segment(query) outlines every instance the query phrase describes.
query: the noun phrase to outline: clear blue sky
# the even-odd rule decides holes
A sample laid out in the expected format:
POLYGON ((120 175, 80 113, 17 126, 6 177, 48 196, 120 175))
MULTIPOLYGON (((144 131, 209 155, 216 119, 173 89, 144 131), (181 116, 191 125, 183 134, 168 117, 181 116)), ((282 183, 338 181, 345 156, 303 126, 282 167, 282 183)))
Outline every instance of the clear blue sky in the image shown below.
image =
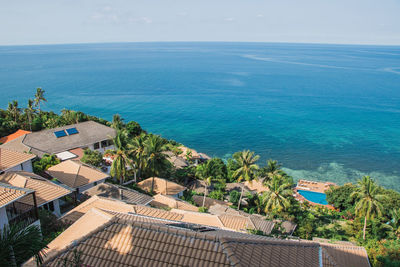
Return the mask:
POLYGON ((0 45, 106 42, 177 41, 235 41, 258 42, 290 42, 323 43, 375 44, 391 44, 400 45, 400 0, 195 0, 47 0, 0 0, 0 45))

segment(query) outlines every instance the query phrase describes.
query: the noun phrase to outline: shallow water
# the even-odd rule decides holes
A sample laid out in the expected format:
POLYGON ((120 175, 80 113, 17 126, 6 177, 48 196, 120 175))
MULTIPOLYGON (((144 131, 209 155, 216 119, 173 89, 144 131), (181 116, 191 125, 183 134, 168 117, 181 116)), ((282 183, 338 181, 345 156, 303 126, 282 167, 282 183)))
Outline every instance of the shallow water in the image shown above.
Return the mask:
POLYGON ((383 185, 400 190, 400 47, 242 43, 140 43, 136 44, 109 44, 0 47, 0 106, 5 108, 9 100, 18 99, 22 106, 34 93, 35 86, 45 88, 48 101, 44 109, 60 110, 64 107, 83 111, 98 116, 111 119, 113 113, 120 113, 125 119, 137 121, 146 129, 177 141, 213 156, 226 157, 241 149, 251 149, 261 155, 261 165, 270 157, 279 160, 295 178, 339 182, 354 181, 362 175, 369 174, 374 177, 383 185))

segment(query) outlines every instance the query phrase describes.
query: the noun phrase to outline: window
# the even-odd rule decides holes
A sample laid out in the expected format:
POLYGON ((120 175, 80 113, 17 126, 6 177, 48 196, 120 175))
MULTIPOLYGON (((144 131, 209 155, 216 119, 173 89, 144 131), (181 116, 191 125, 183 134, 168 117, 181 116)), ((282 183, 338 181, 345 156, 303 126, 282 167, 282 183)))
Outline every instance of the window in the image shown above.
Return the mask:
POLYGON ((49 203, 48 202, 49 208, 49 210, 53 212, 54 212, 55 208, 54 210, 54 205, 53 201, 49 203))
POLYGON ((107 141, 109 140, 105 140, 101 142, 101 147, 104 148, 108 146, 108 142, 107 141))
POLYGON ((99 144, 98 142, 94 144, 94 148, 95 150, 100 148, 100 142, 99 144))

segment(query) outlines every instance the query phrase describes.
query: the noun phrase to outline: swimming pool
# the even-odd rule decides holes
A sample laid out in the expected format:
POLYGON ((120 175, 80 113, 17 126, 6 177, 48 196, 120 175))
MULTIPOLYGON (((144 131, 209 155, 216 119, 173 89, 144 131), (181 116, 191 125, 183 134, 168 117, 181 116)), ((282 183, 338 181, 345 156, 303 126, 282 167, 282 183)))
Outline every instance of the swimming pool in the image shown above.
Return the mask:
POLYGON ((309 191, 303 190, 297 190, 300 195, 301 195, 309 201, 319 204, 326 205, 329 203, 326 200, 326 194, 322 193, 309 191))

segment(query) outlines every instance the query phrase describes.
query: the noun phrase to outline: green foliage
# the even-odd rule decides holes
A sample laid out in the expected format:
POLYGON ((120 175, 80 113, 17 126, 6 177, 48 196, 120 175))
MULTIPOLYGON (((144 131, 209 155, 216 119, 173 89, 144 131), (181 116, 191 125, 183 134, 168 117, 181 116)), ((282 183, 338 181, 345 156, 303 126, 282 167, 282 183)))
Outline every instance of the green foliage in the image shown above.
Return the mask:
POLYGON ((224 162, 219 158, 212 158, 212 159, 207 161, 206 163, 209 175, 213 177, 213 179, 218 180, 225 180, 227 176, 227 168, 224 162))
POLYGON ((60 234, 67 226, 52 213, 50 211, 39 209, 38 212, 39 212, 39 216, 41 227, 41 231, 43 235, 43 237, 47 245, 50 242, 60 234))
POLYGON ((198 210, 199 212, 206 213, 208 212, 208 208, 204 207, 199 207, 198 210))
POLYGON ((237 190, 232 190, 229 195, 229 201, 232 203, 238 203, 240 196, 240 192, 236 191, 237 190))
POLYGON ((370 239, 365 245, 372 266, 381 267, 391 267, 400 266, 400 239, 394 240, 379 240, 381 241, 370 239))
POLYGON ((34 173, 39 174, 43 173, 46 170, 52 166, 56 165, 60 163, 60 160, 54 155, 44 154, 42 158, 38 160, 36 160, 33 164, 33 169, 34 173))
POLYGON ((207 195, 211 198, 219 200, 223 200, 224 198, 224 194, 223 192, 218 190, 215 190, 209 193, 211 194, 207 195))
POLYGON ((141 127, 138 123, 134 121, 130 121, 125 125, 125 129, 127 132, 128 138, 133 138, 141 134, 143 131, 141 127))
POLYGON ((100 167, 103 161, 103 157, 101 153, 99 151, 95 151, 90 149, 86 149, 85 151, 84 149, 84 154, 81 160, 83 162, 96 167, 100 167))
POLYGON ((35 256, 37 263, 42 263, 43 261, 44 252, 42 250, 47 246, 43 239, 40 230, 36 225, 32 225, 27 227, 23 224, 15 224, 13 225, 6 225, 0 232, 0 266, 19 266, 33 256, 35 256))
POLYGON ((356 188, 353 184, 349 183, 346 184, 342 186, 334 186, 331 187, 325 192, 328 203, 332 205, 336 208, 338 208, 343 211, 350 209, 354 206, 355 201, 354 197, 352 197, 353 192, 357 189, 356 188))

